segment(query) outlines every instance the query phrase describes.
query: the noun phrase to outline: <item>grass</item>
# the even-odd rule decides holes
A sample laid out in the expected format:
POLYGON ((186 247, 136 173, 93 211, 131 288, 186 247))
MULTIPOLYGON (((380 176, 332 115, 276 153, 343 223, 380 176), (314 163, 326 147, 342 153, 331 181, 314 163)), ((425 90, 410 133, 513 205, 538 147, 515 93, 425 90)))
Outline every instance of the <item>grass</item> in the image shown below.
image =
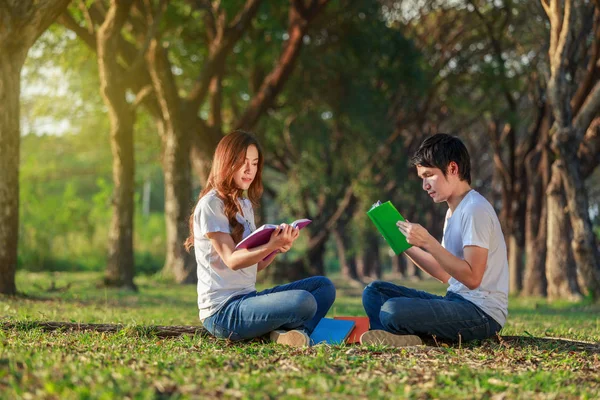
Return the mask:
MULTIPOLYGON (((0 398, 98 398, 252 398, 455 398, 597 398, 600 391, 600 311, 599 305, 563 303, 548 304, 542 299, 511 299, 508 322, 501 334, 520 337, 474 343, 400 349, 392 349, 379 346, 318 346, 303 350, 291 349, 258 340, 247 343, 231 343, 204 336, 163 339, 154 336, 149 329, 125 329, 115 334, 92 332, 46 332, 32 327, 36 321, 57 321, 91 323, 118 323, 130 326, 169 325, 198 325, 195 286, 176 286, 152 277, 137 278, 141 293, 95 288, 101 276, 95 273, 18 273, 17 287, 28 296, 23 298, 3 298, 0 307, 1 320, 19 322, 18 327, 0 330, 0 398), (548 340, 541 337, 563 338, 569 340, 548 340)), ((329 315, 363 315, 359 289, 335 278, 339 296, 329 315)), ((443 294, 444 287, 432 281, 410 282, 413 287, 443 294)))

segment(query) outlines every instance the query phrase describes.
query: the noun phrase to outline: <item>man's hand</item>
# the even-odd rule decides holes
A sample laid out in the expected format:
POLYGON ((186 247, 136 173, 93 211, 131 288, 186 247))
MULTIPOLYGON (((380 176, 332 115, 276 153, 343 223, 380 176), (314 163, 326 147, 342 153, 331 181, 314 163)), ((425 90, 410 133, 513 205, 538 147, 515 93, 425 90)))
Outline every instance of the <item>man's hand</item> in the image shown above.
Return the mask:
POLYGON ((398 221, 396 225, 397 225, 399 229, 406 237, 408 243, 414 246, 422 248, 426 248, 430 244, 432 240, 435 240, 424 227, 419 224, 413 223, 408 222, 410 221, 398 221))

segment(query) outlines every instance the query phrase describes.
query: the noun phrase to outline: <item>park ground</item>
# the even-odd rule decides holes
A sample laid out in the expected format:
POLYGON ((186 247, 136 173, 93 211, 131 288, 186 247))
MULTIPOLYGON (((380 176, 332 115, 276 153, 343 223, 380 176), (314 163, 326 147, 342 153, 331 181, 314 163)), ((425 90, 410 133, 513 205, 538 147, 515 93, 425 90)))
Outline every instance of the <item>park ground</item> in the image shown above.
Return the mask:
MULTIPOLYGON (((349 345, 290 349, 261 340, 243 343, 220 341, 203 334, 164 338, 156 335, 153 326, 178 325, 200 326, 197 316, 195 286, 175 286, 156 276, 138 276, 139 293, 97 287, 101 273, 41 273, 19 272, 16 285, 25 296, 0 299, 0 398, 110 399, 115 398, 242 398, 259 399, 282 398, 418 398, 551 399, 600 398, 600 306, 589 302, 549 304, 542 298, 510 298, 509 321, 498 338, 468 344, 432 342, 427 346, 398 349, 349 345), (116 333, 65 330, 45 331, 38 324, 49 321, 92 324, 120 324, 125 326, 116 333)), ((339 295, 329 315, 364 315, 360 299, 361 289, 333 275, 339 295)), ((404 282, 410 286, 442 294, 445 287, 431 280, 404 282)))

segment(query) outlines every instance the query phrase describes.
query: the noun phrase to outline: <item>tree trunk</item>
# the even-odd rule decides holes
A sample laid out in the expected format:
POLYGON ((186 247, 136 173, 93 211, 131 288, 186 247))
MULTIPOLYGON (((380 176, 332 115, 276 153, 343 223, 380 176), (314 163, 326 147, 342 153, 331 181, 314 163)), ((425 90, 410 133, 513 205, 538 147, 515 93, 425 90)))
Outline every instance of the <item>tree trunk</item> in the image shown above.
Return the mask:
POLYGON ((525 266, 523 288, 521 294, 528 296, 547 296, 547 286, 545 266, 546 266, 547 230, 548 225, 547 214, 547 197, 545 194, 545 189, 546 185, 543 170, 547 168, 547 155, 538 150, 537 152, 528 157, 527 165, 531 166, 527 169, 529 191, 527 197, 525 229, 526 243, 525 248, 526 262, 525 266))
POLYGON ((15 279, 17 259, 19 212, 19 192, 20 110, 20 74, 29 49, 37 39, 67 6, 69 0, 11 0, 0 2, 0 171, 0 294, 16 295, 15 279))
MULTIPOLYGON (((598 56, 598 19, 592 24, 580 23, 583 17, 592 18, 590 11, 598 8, 598 3, 591 3, 565 1, 563 8, 556 2, 544 6, 550 22, 550 36, 549 57, 550 75, 547 86, 548 98, 552 104, 555 121, 552 132, 552 148, 558 159, 553 166, 553 176, 559 173, 566 199, 573 236, 570 246, 579 271, 585 278, 589 292, 595 300, 600 299, 600 267, 595 237, 589 215, 587 194, 581 174, 577 152, 582 143, 585 132, 600 109, 600 83, 593 83, 598 56), (577 51, 586 51, 590 45, 588 68, 583 80, 567 78, 575 75, 570 60, 577 51)), ((548 231, 554 234, 559 235, 554 231, 548 231)), ((550 213, 548 218, 554 218, 550 213)), ((595 16, 599 15, 597 10, 595 16)))
POLYGON ((578 299, 581 293, 577 290, 576 283, 572 279, 575 269, 575 265, 570 245, 571 229, 567 214, 567 206, 563 191, 562 176, 561 169, 565 167, 561 160, 558 160, 553 163, 551 180, 547 190, 548 224, 546 271, 546 276, 548 284, 547 292, 549 301, 562 298, 571 299, 578 299))
MULTIPOLYGON (((587 192, 582 178, 580 174, 580 168, 579 161, 573 151, 569 160, 566 160, 564 167, 560 169, 569 210, 569 216, 573 234, 571 246, 576 264, 586 283, 586 288, 595 300, 600 299, 600 258, 597 247, 595 234, 593 228, 589 215, 589 206, 587 192)), ((576 274, 574 272, 572 278, 575 278, 576 274)))
POLYGON ((394 255, 391 257, 392 265, 392 274, 393 274, 398 277, 406 277, 407 269, 406 257, 402 254, 398 255, 394 255))
POLYGON ((547 284, 545 267, 546 263, 547 229, 547 197, 546 193, 550 178, 550 166, 548 140, 549 131, 551 123, 551 110, 547 103, 541 111, 541 120, 538 127, 536 147, 525 158, 524 167, 526 179, 521 187, 526 190, 524 225, 525 231, 525 262, 522 295, 531 296, 547 296, 547 284))
POLYGON ((509 242, 508 246, 509 250, 509 258, 508 256, 510 281, 509 284, 510 292, 517 295, 522 290, 523 274, 523 263, 524 247, 522 241, 520 241, 517 235, 514 231, 509 236, 509 242))
POLYGON ((354 257, 357 270, 358 279, 364 282, 365 277, 368 275, 368 271, 366 271, 366 267, 364 254, 364 250, 360 250, 354 257))
POLYGON ((423 279, 422 278, 422 272, 420 268, 407 256, 403 256, 405 257, 406 267, 406 277, 410 279, 419 280, 423 279))
POLYGON ((109 230, 108 251, 108 261, 104 279, 105 284, 109 286, 123 287, 138 290, 133 281, 135 270, 133 244, 134 202, 134 159, 133 130, 135 115, 132 107, 126 100, 126 85, 120 72, 116 56, 118 51, 120 32, 128 16, 132 1, 121 1, 113 0, 104 22, 98 31, 98 60, 101 90, 105 105, 107 106, 111 124, 111 147, 113 158, 113 183, 112 216, 109 230))
POLYGON ((344 228, 339 228, 333 231, 333 235, 336 245, 339 263, 340 265, 340 271, 343 277, 348 279, 357 280, 358 276, 355 262, 352 256, 348 256, 349 251, 346 244, 350 241, 344 227, 344 228))
POLYGON ((294 281, 312 276, 325 275, 324 255, 325 251, 325 241, 320 241, 313 247, 308 249, 305 256, 291 262, 275 259, 274 265, 267 267, 268 274, 264 274, 265 279, 274 282, 287 282, 294 281))
POLYGON ((379 239, 377 235, 369 232, 366 235, 364 246, 364 250, 360 253, 361 260, 360 264, 357 265, 359 278, 362 280, 369 278, 381 279, 382 275, 382 270, 379 258, 379 239))
POLYGON ((20 74, 25 59, 27 48, 12 52, 8 49, 0 47, 0 100, 0 172, 0 223, 0 293, 10 295, 16 295, 15 277, 17 262, 17 255, 19 219, 19 182, 18 178, 19 164, 20 130, 20 103, 20 74))
POLYGON ((159 127, 163 132, 163 170, 165 178, 165 212, 167 244, 165 264, 163 268, 163 274, 174 278, 177 283, 197 283, 196 264, 193 255, 187 252, 183 245, 189 233, 188 219, 191 211, 191 189, 189 135, 182 123, 181 112, 181 102, 178 96, 173 76, 168 68, 169 64, 166 58, 166 53, 157 40, 152 40, 148 54, 148 62, 153 83, 160 105, 162 116, 162 121, 159 127))

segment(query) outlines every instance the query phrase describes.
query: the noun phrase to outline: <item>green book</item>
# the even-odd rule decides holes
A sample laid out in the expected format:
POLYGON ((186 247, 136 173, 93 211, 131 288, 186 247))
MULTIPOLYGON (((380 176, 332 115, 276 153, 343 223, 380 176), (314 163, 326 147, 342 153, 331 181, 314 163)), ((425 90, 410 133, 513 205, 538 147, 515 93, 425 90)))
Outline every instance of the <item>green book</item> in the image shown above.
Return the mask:
POLYGON ((375 203, 371 209, 367 213, 379 232, 380 232, 386 241, 397 255, 400 254, 412 246, 407 241, 405 236, 399 229, 396 224, 399 221, 405 221, 404 217, 400 214, 391 202, 388 201, 384 203, 375 203))

